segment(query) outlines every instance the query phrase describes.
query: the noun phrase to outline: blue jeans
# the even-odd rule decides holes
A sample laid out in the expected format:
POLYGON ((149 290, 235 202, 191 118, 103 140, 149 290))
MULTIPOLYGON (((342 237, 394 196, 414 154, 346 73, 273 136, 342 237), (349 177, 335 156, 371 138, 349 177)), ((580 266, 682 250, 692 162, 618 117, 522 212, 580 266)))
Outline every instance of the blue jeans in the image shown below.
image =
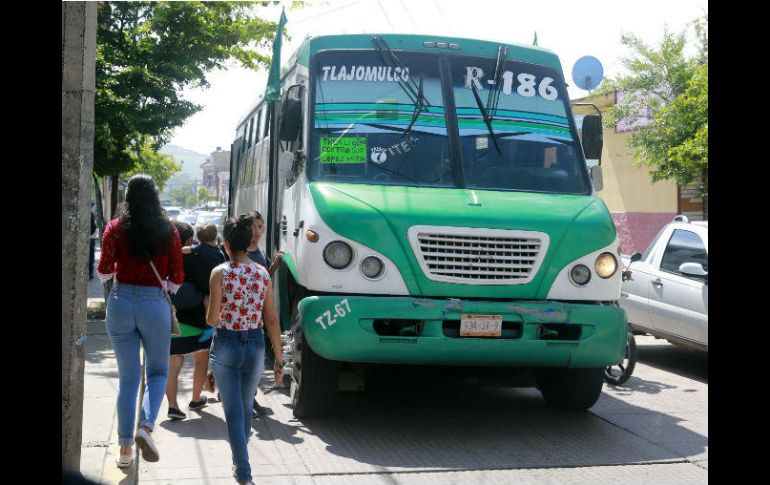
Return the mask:
POLYGON ((236 468, 236 477, 239 482, 252 480, 247 445, 251 429, 251 420, 254 396, 264 367, 265 343, 262 329, 243 331, 236 331, 217 329, 215 334, 210 352, 210 364, 219 390, 225 416, 228 436, 234 464, 236 468))
POLYGON ((119 445, 131 445, 134 441, 134 423, 137 395, 141 379, 140 343, 144 348, 146 359, 146 385, 142 404, 140 425, 145 426, 152 430, 163 400, 167 381, 170 346, 171 321, 170 310, 161 288, 157 287, 132 285, 123 283, 116 283, 113 287, 106 306, 106 329, 112 343, 118 366, 119 388, 117 405, 119 445))

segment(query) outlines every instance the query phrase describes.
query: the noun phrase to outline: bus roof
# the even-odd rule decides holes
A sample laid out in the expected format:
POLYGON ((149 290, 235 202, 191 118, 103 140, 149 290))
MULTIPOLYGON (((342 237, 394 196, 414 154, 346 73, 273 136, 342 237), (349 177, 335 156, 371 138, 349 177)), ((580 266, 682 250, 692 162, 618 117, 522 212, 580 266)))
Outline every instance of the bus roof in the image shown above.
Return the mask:
MULTIPOLYGON (((374 49, 372 38, 376 36, 383 38, 389 47, 394 51, 405 50, 421 52, 448 52, 453 54, 470 55, 493 58, 497 56, 498 47, 502 45, 508 48, 507 59, 543 65, 554 69, 563 76, 561 65, 557 55, 553 51, 538 46, 454 37, 410 34, 342 34, 307 37, 283 65, 281 71, 281 81, 297 63, 309 68, 310 57, 321 51, 336 49, 374 49), (460 49, 448 49, 424 46, 423 42, 442 42, 460 45, 460 49)), ((265 102, 262 98, 251 106, 246 115, 241 118, 236 126, 239 127, 251 117, 259 106, 265 102)))
POLYGON ((538 46, 454 37, 408 34, 347 34, 343 35, 326 35, 306 38, 297 50, 282 68, 282 77, 286 74, 296 62, 309 68, 309 58, 322 50, 337 49, 369 49, 373 48, 372 38, 376 36, 383 38, 390 48, 395 51, 404 50, 427 52, 447 51, 454 54, 474 55, 486 57, 497 57, 497 48, 501 45, 508 47, 507 59, 534 63, 548 66, 562 73, 561 65, 556 54, 550 50, 538 46), (458 44, 460 49, 445 49, 433 47, 425 47, 423 42, 444 42, 448 44, 458 44))

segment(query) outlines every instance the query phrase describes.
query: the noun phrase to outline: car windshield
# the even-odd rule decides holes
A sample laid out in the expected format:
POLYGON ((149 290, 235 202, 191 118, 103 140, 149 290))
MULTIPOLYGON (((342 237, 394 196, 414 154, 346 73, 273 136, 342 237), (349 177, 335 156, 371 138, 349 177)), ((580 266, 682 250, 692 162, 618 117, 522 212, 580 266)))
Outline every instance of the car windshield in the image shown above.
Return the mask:
POLYGON ((563 81, 556 71, 540 66, 511 61, 501 62, 497 75, 497 106, 486 106, 495 76, 497 59, 454 55, 449 56, 449 72, 442 81, 437 54, 397 52, 398 61, 386 64, 378 51, 326 51, 318 54, 313 65, 314 129, 310 138, 309 179, 370 184, 457 187, 459 179, 466 188, 582 194, 591 190, 579 146, 568 118, 566 91, 563 81), (447 128, 444 99, 451 95, 455 103, 458 129, 456 135, 447 128), (454 164, 449 142, 450 136, 458 136, 460 155, 454 164), (491 133, 473 93, 474 85, 490 120, 491 133), (451 93, 444 93, 442 86, 451 86, 451 93))

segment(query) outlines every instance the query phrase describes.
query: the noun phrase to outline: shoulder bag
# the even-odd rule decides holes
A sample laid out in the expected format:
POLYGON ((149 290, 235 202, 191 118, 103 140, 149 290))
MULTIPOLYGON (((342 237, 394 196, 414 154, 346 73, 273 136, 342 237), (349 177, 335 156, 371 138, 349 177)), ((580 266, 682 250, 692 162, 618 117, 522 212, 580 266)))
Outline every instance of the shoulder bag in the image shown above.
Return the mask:
POLYGON ((163 289, 163 282, 159 274, 152 261, 149 262, 153 270, 161 285, 164 295, 169 303, 171 315, 171 334, 177 336, 181 335, 181 331, 176 315, 176 310, 167 291, 163 289))

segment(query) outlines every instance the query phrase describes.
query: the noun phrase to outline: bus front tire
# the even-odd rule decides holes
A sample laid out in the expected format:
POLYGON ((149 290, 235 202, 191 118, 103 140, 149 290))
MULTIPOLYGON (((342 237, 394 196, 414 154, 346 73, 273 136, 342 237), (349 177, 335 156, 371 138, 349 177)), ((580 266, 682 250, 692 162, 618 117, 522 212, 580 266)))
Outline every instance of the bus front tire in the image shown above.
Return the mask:
POLYGON ((600 397, 604 380, 604 368, 577 368, 575 369, 543 369, 537 373, 537 385, 546 402, 550 406, 558 409, 576 411, 585 411, 594 405, 600 397))
POLYGON ((295 349, 295 355, 299 354, 301 357, 294 365, 290 387, 290 393, 294 416, 298 418, 319 418, 328 416, 333 410, 337 387, 337 377, 338 369, 336 363, 320 356, 313 351, 306 341, 302 341, 299 349, 295 349))

